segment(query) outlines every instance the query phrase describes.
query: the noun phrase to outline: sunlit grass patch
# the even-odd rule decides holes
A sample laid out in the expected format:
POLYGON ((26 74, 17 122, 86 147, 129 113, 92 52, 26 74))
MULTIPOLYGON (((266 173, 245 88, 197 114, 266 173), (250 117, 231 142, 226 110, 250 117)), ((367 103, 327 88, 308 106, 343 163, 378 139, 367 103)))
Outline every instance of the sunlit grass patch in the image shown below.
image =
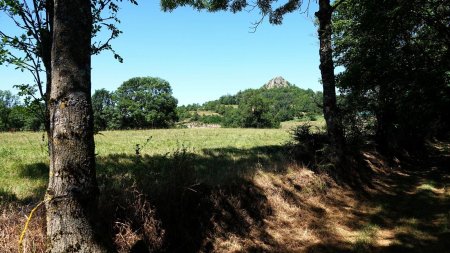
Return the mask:
POLYGON ((426 192, 433 193, 439 195, 443 195, 442 197, 448 196, 448 192, 446 195, 446 187, 440 187, 432 180, 427 180, 419 185, 418 187, 417 185, 417 190, 420 192, 426 192))
POLYGON ((369 223, 364 226, 358 231, 355 242, 353 246, 353 250, 356 252, 368 252, 371 247, 373 246, 376 241, 376 237, 380 227, 377 225, 369 223))
POLYGON ((435 191, 436 189, 436 184, 435 182, 431 180, 427 180, 427 181, 421 184, 416 188, 419 190, 424 190, 435 191))
POLYGON ((417 228, 417 227, 419 224, 419 220, 417 218, 413 217, 411 218, 400 218, 398 221, 398 223, 404 226, 412 227, 413 228, 417 228))

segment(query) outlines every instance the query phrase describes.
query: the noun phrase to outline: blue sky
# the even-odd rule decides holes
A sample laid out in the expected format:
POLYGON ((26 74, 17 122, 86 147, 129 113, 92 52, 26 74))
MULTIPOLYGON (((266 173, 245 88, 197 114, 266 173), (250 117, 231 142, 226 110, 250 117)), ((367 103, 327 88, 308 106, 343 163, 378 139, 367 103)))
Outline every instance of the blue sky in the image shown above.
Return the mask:
MULTIPOLYGON (((200 103, 218 98, 222 95, 235 93, 248 88, 258 88, 275 76, 282 76, 299 87, 321 90, 319 65, 318 42, 314 20, 315 3, 310 8, 309 15, 298 12, 287 15, 282 26, 272 26, 266 21, 259 26, 255 33, 250 33, 252 23, 260 18, 257 11, 234 14, 224 12, 214 13, 199 12, 190 8, 179 8, 170 13, 165 13, 160 10, 159 1, 151 0, 141 0, 139 6, 123 3, 119 16, 121 20, 120 28, 124 33, 113 42, 113 47, 124 59, 124 63, 118 63, 108 51, 92 58, 92 90, 103 88, 112 91, 130 78, 140 76, 153 76, 162 78, 170 82, 175 97, 179 100, 179 104, 200 103)), ((14 92, 13 85, 32 81, 29 74, 10 67, 0 66, 0 90, 10 89, 14 92)), ((4 15, 0 13, 0 26, 7 24, 6 30, 14 32, 14 27, 7 23, 4 15)))

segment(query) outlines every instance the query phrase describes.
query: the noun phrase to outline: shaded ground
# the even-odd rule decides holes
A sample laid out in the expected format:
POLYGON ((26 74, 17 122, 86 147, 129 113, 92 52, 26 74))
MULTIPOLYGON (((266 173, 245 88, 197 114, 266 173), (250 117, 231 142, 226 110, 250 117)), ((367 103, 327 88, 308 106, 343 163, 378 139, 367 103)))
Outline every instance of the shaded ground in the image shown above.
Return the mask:
MULTIPOLYGON (((439 143, 430 148, 429 156, 421 159, 403 159, 403 163, 394 159, 393 166, 385 171, 385 175, 378 174, 373 181, 372 188, 368 188, 370 203, 360 203, 363 212, 357 215, 363 223, 362 232, 368 234, 367 229, 371 230, 366 239, 367 242, 357 241, 356 247, 359 251, 364 252, 370 249, 374 252, 450 252, 450 154, 449 144, 439 143)), ((372 160, 369 155, 367 161, 372 160)))
POLYGON ((355 197, 356 201, 349 201, 345 203, 335 203, 346 210, 346 214, 342 216, 340 226, 345 229, 330 236, 338 239, 338 241, 323 241, 315 245, 307 247, 307 252, 450 252, 450 153, 449 145, 444 143, 434 144, 428 156, 417 159, 405 159, 401 162, 395 158, 391 164, 385 162, 379 157, 372 153, 364 153, 363 155, 368 164, 375 172, 374 176, 369 184, 364 187, 365 191, 362 197, 355 197))
MULTIPOLYGON (((139 156, 118 154, 99 157, 99 181, 102 193, 101 202, 102 215, 120 252, 450 252, 450 145, 438 142, 430 151, 430 155, 422 158, 394 159, 389 163, 375 152, 365 152, 360 156, 363 162, 372 173, 367 183, 357 190, 337 184, 326 174, 313 171, 290 159, 287 149, 277 146, 260 147, 249 149, 230 148, 204 149, 200 155, 181 149, 167 155, 139 156)), ((15 241, 23 224, 24 216, 33 206, 28 200, 19 200, 6 190, 0 193, 4 208, 0 217, 0 242, 9 242, 10 248, 0 248, 0 252, 18 252, 11 241, 15 241)), ((44 213, 41 209, 28 232, 28 252, 43 252, 44 213)), ((41 164, 21 168, 23 177, 46 177, 46 168, 41 164)), ((42 195, 43 190, 36 192, 36 200, 42 195)))

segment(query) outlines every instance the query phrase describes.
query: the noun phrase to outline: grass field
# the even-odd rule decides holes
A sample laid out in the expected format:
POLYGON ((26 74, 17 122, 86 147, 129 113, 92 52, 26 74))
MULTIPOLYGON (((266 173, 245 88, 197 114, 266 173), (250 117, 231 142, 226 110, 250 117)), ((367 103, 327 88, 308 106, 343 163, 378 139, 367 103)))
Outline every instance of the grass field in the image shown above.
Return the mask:
MULTIPOLYGON (((193 228, 198 229, 196 220, 210 219, 202 216, 215 208, 210 203, 213 194, 217 200, 230 197, 226 192, 231 191, 236 197, 241 196, 241 187, 251 187, 247 181, 253 177, 258 169, 264 168, 275 171, 286 171, 289 155, 285 152, 285 144, 290 141, 290 133, 285 129, 171 129, 165 130, 115 131, 102 132, 96 135, 97 175, 102 195, 100 200, 103 214, 110 221, 116 221, 125 226, 110 228, 120 235, 115 241, 118 248, 124 248, 126 253, 132 241, 143 236, 132 230, 131 226, 155 228, 150 232, 158 231, 158 224, 164 220, 164 230, 169 238, 164 241, 179 241, 185 247, 197 247, 199 235, 187 236, 193 228), (158 214, 165 214, 157 220, 146 199, 140 199, 141 193, 152 198, 152 206, 157 204, 158 214), (123 206, 131 206, 136 209, 117 211, 123 206), (198 209, 201 202, 209 203, 205 207, 198 209), (173 230, 183 232, 173 234, 173 230), (127 216, 120 216, 123 211, 127 216), (139 217, 138 213, 146 213, 139 217), (137 143, 139 151, 137 156, 137 143), (122 232, 130 236, 126 237, 122 232)), ((23 223, 23 217, 43 198, 48 179, 48 157, 45 140, 43 133, 17 132, 0 134, 0 208, 5 208, 0 219, 0 229, 5 230, 0 236, 0 251, 16 252, 17 246, 16 242, 23 223)), ((29 244, 32 252, 43 252, 45 243, 44 213, 40 212, 31 224, 29 244)), ((162 234, 152 234, 156 246, 161 240, 162 234)), ((174 248, 167 252, 181 252, 174 248)))
MULTIPOLYGON (((304 167, 307 162, 296 159, 293 147, 285 144, 291 141, 289 130, 280 129, 182 129, 102 132, 96 136, 97 172, 100 194, 99 204, 102 220, 118 252, 141 252, 136 247, 146 245, 150 252, 373 252, 448 252, 450 231, 450 180, 448 176, 449 144, 437 145, 431 157, 416 163, 406 162, 397 168, 387 167, 388 162, 376 152, 361 152, 361 163, 353 164, 353 173, 357 166, 371 171, 369 183, 360 185, 357 190, 336 183, 329 175, 304 167)), ((18 252, 17 242, 25 221, 31 210, 43 197, 48 178, 46 141, 41 133, 0 133, 0 252, 18 252)), ((32 220, 26 236, 24 252, 45 252, 45 209, 40 208, 32 220)), ((298 121, 285 123, 291 126, 304 123, 298 121)))
MULTIPOLYGON (((170 129, 168 130, 113 131, 102 132, 96 135, 96 151, 100 173, 111 169, 106 164, 119 157, 122 161, 131 160, 136 157, 136 144, 140 145, 140 153, 143 158, 168 156, 181 151, 202 160, 203 165, 213 168, 219 164, 227 166, 232 161, 236 164, 246 159, 251 159, 245 163, 250 163, 264 157, 263 151, 258 153, 258 148, 271 147, 280 147, 288 141, 290 137, 288 131, 284 129, 170 129), (215 155, 219 155, 223 158, 218 161, 210 161, 215 155)), ((43 141, 43 133, 19 132, 15 133, 0 133, 0 163, 3 167, 0 171, 0 192, 8 193, 11 198, 17 198, 21 200, 41 196, 47 183, 48 159, 45 138, 43 141)), ((114 166, 120 166, 120 162, 114 166)))

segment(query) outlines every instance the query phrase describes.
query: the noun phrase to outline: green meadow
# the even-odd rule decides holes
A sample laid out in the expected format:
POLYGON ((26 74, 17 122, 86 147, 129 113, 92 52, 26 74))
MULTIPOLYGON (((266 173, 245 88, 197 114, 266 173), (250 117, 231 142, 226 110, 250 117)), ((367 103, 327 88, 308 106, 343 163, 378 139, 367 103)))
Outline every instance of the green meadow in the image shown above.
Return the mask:
MULTIPOLYGON (((268 160, 268 150, 272 152, 274 148, 280 148, 290 140, 289 130, 285 129, 206 129, 176 129, 154 130, 107 131, 98 133, 95 137, 98 168, 99 176, 108 176, 108 172, 115 173, 128 171, 132 166, 137 167, 144 162, 156 162, 152 168, 159 169, 167 164, 174 154, 182 154, 190 159, 195 161, 198 168, 214 170, 229 170, 238 169, 243 170, 245 166, 255 166, 255 163, 268 160)), ((41 132, 18 132, 14 133, 0 133, 0 191, 8 198, 20 200, 36 200, 41 197, 47 184, 48 168, 48 158, 45 135, 41 132)))

